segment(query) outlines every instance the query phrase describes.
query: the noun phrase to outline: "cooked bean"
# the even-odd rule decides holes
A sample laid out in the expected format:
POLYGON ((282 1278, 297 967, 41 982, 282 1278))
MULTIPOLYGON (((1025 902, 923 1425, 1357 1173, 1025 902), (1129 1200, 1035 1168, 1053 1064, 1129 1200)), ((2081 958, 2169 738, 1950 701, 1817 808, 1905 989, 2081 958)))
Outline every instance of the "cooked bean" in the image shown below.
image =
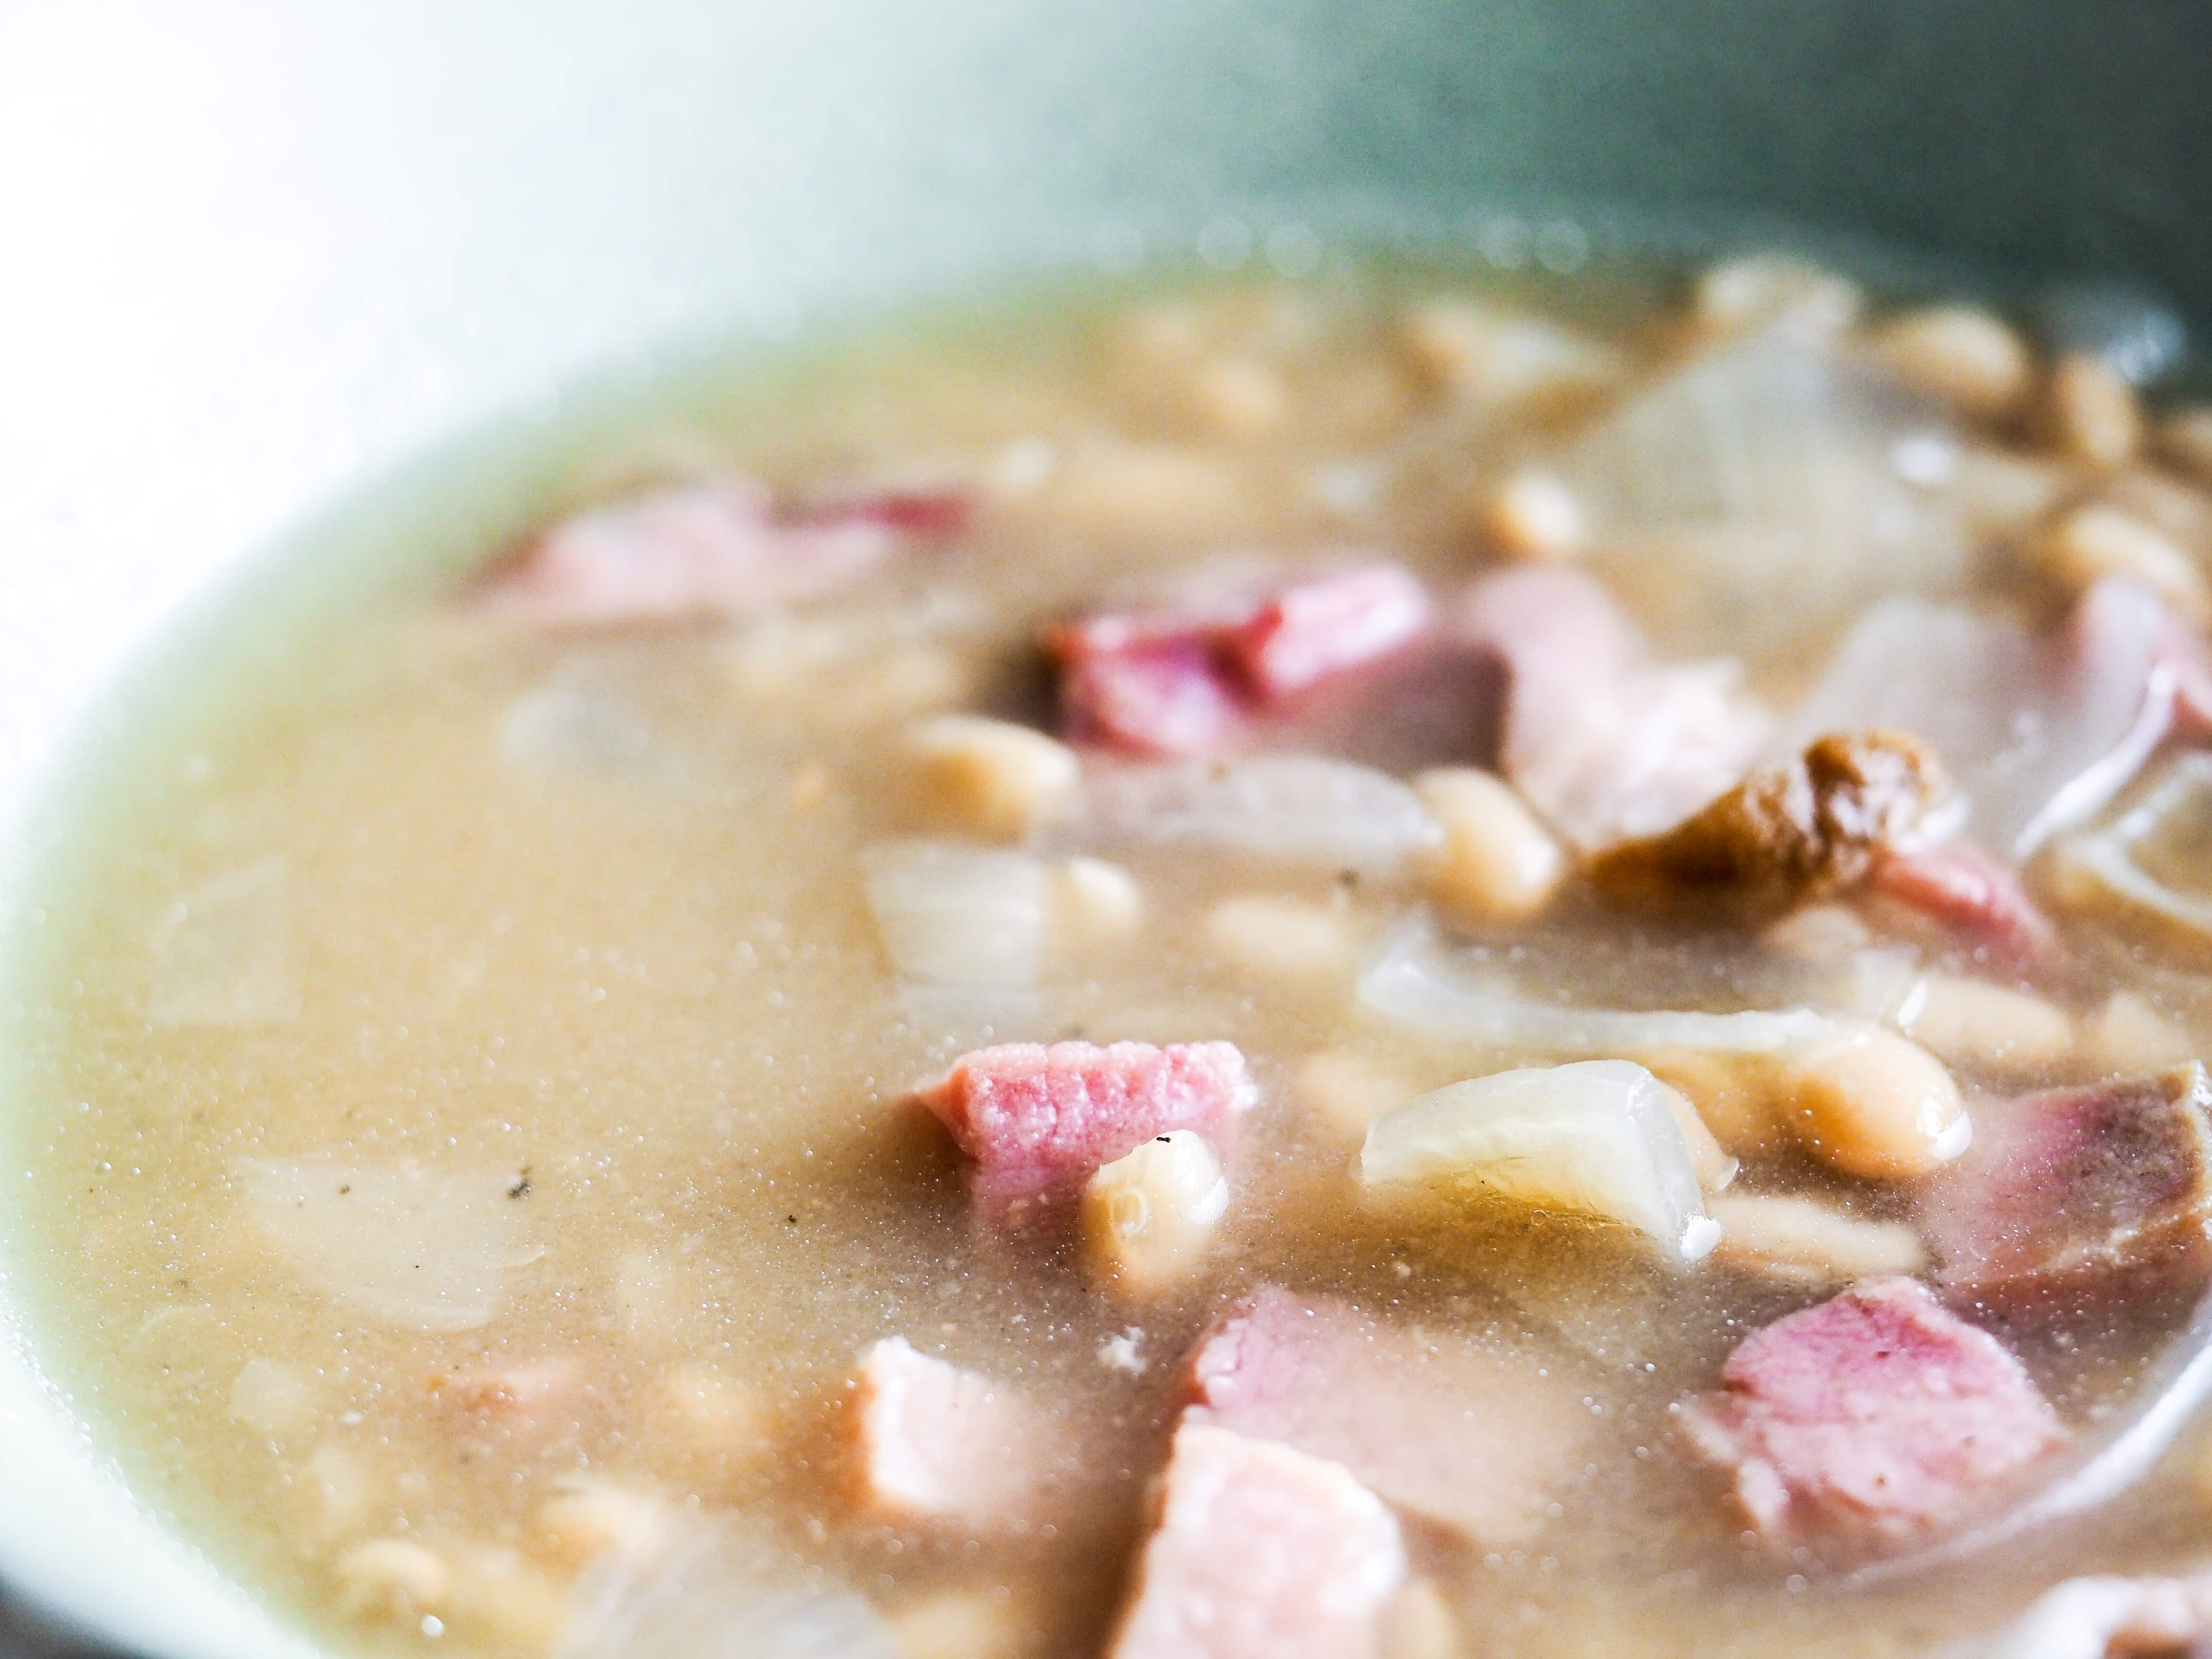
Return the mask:
POLYGON ((1486 771, 1451 767, 1425 772, 1416 781, 1416 788, 1443 830, 1443 840, 1430 860, 1430 896, 1446 914, 1473 924, 1522 921, 1542 911, 1558 890, 1566 868, 1562 848, 1509 784, 1486 771))
POLYGON ((1794 257, 1762 254, 1736 257, 1710 266, 1699 277, 1693 299, 1696 321, 1707 330, 1733 331, 1786 315, 1822 330, 1839 330, 1850 325, 1862 307, 1863 297, 1857 285, 1846 277, 1794 257))
POLYGON ((1957 1085, 1944 1066, 1923 1047, 1891 1031, 1870 1028, 1845 1038, 1822 1042, 1782 1060, 1780 1081, 1786 1112, 1808 1150, 1844 1173, 1875 1179, 1903 1180, 1929 1173, 1966 1150, 1972 1131, 1957 1085))
POLYGON ((452 1584, 451 1567, 441 1555, 409 1539, 380 1538, 352 1547, 339 1556, 333 1568, 342 1585, 341 1601, 346 1611, 356 1616, 388 1611, 434 1611, 444 1605, 452 1584))
POLYGON ((1649 1069, 1688 1101, 1723 1151, 1736 1157, 1759 1157, 1771 1152, 1784 1143, 1786 1136, 1778 1117, 1771 1069, 1763 1056, 1677 1048, 1638 1056, 1649 1069))
POLYGON ((2199 1057, 2189 1035, 2136 992, 2115 991, 2095 1013, 2081 1023, 2080 1048, 2083 1058, 2107 1073, 2136 1074, 2156 1072, 2199 1057))
POLYGON ((2175 411, 2160 422, 2155 434, 2155 447, 2160 457, 2173 468, 2203 485, 2212 488, 2212 406, 2195 405, 2175 411))
POLYGON ((1315 1054, 1299 1068, 1296 1085, 1297 1096, 1309 1109, 1349 1139, 1364 1134, 1369 1124, 1383 1112, 1409 1099, 1420 1091, 1375 1062, 1349 1049, 1332 1048, 1315 1054))
POLYGON ((1679 1091, 1669 1088, 1669 1106, 1686 1141, 1701 1190, 1710 1194, 1720 1192, 1729 1186, 1739 1171, 1739 1161, 1724 1150, 1694 1105, 1679 1091))
POLYGON ((1081 765, 1073 750, 1048 735, 1014 723, 973 714, 954 714, 933 718, 914 730, 908 745, 932 819, 981 836, 1006 839, 1023 838, 1066 814, 1080 781, 1081 765))
POLYGON ((229 1395, 229 1415, 255 1432, 274 1438, 311 1427, 318 1416, 319 1404, 313 1385, 295 1369, 263 1357, 248 1360, 235 1377, 229 1395))
POLYGON ((2182 615, 2200 622, 2212 616, 2212 588, 2198 563, 2156 526, 2120 507, 2092 502, 2066 514, 2043 539, 2038 557, 2043 568, 2072 592, 2079 592, 2107 576, 2127 576, 2157 593, 2182 615))
POLYGON ((1122 1158, 1099 1168, 1086 1185, 1080 1209, 1085 1258, 1095 1281, 1117 1295, 1139 1300, 1174 1288, 1201 1265, 1216 1226, 1227 1210, 1229 1190, 1218 1160, 1202 1136, 1181 1129, 1152 1139, 1122 1158))
POLYGON ((1038 1635, 1035 1620, 1020 1602, 1001 1592, 974 1589, 945 1589, 898 1607, 888 1619, 895 1647, 902 1659, 1015 1659, 1036 1650, 1038 1635))
POLYGON ((1559 560, 1575 557, 1586 550, 1589 532, 1580 498, 1563 481, 1547 473, 1524 471, 1507 479, 1485 503, 1482 526, 1486 540, 1513 558, 1531 561, 1559 560))
POLYGON ((1991 539, 2019 534, 2050 513, 2075 483, 2075 469, 2066 462, 2041 454, 2027 454, 1993 447, 1968 446, 1957 452, 1947 496, 1967 532, 1977 537, 1991 539))
POLYGON ((2047 1000, 2027 992, 1963 976, 1934 973, 1924 976, 1898 1017, 1901 1030, 1944 1062, 2012 1079, 2042 1073, 2066 1058, 2074 1043, 2073 1023, 2065 1011, 2047 1000))
POLYGON ((2016 331, 1998 317, 1977 307, 1946 304, 1899 316, 1882 327, 1875 336, 1875 349, 1884 362, 1905 382, 1978 420, 2002 422, 2019 412, 2032 392, 2036 368, 2033 354, 2016 331))
POLYGON ((1926 1251, 1914 1230, 1900 1223, 1878 1223, 1856 1217, 1826 1200, 1799 1195, 1743 1194, 1723 1195, 1708 1200, 1708 1210, 1723 1231, 1713 1259, 1723 1265, 1806 1291, 1834 1288, 1863 1277, 1920 1272, 1927 1264, 1926 1251))
POLYGON ((1264 434, 1281 426, 1289 413, 1290 399, 1279 376, 1264 362, 1242 356, 1223 356, 1205 360, 1189 369, 1186 396, 1194 413, 1209 430, 1228 438, 1250 438, 1264 434))
POLYGON ((1143 917, 1143 896, 1135 878, 1118 865, 1092 857, 1076 855, 1056 865, 1048 875, 1048 902, 1055 932, 1055 941, 1063 955, 1123 941, 1136 932, 1143 917))
POLYGON ((606 1552, 614 1550, 630 1561, 643 1561, 659 1551, 668 1539, 667 1518, 661 1501, 651 1495, 596 1476, 570 1476, 562 1481, 554 1495, 539 1507, 533 1526, 542 1548, 573 1569, 606 1552))
POLYGON ((307 1461, 307 1486, 316 1499, 318 1531, 324 1538, 335 1538, 357 1530, 367 1522, 378 1495, 378 1481, 369 1462, 361 1453, 337 1443, 326 1441, 318 1445, 307 1461))
POLYGON ((2110 469, 2124 465, 2136 455, 2143 441, 2143 417, 2136 391, 2118 372, 2100 358, 2087 354, 2071 354, 2061 359, 2051 374, 2045 391, 2045 420, 2053 443, 2061 450, 2094 466, 2110 469))
POLYGON ((1814 965, 1832 965, 1872 944, 1873 934, 1862 918, 1847 906, 1832 903, 1818 903, 1803 906, 1768 927, 1760 938, 1767 947, 1796 960, 1814 965))
POLYGON ((1273 896, 1243 896, 1224 900, 1209 910, 1203 927, 1206 941, 1218 956, 1244 972, 1276 979, 1316 980, 1347 973, 1356 953, 1355 942, 1340 913, 1328 905, 1273 896))

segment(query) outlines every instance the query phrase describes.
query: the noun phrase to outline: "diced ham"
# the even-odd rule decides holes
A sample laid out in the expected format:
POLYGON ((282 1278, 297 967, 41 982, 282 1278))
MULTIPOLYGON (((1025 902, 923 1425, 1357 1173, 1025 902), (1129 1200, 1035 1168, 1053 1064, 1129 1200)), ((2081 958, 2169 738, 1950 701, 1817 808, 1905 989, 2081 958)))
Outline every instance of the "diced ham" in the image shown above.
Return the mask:
POLYGON ((1971 842, 1954 842, 1887 853, 1876 864, 1871 882, 1875 892, 1932 923, 1977 957, 2019 971, 2030 971, 2050 963, 2057 951, 2056 930, 2027 894, 2014 869, 1971 842))
POLYGON ((1072 1041, 1055 1044, 1016 1043, 981 1048, 959 1057, 945 1077, 918 1091, 917 1099, 944 1122, 963 1152, 989 1177, 1034 1177, 1042 1185, 1079 1179, 1157 1134, 1187 1128, 1217 1141, 1224 1138, 1234 1115, 1252 1103, 1254 1094, 1242 1054, 1233 1043, 1218 1042, 1160 1046, 1128 1042, 1102 1046, 1072 1041))
POLYGON ((1341 1463, 1367 1486, 1401 1510, 1491 1547, 1523 1541, 1540 1526, 1549 1488, 1572 1466, 1589 1419, 1566 1389, 1477 1341, 1412 1327, 1386 1325, 1339 1301, 1266 1287, 1216 1326, 1194 1352, 1187 1422, 1214 1425, 1341 1463))
POLYGON ((1204 646, 1193 641, 1165 641, 1120 650, 1066 654, 1061 693, 1066 734, 1077 743, 1103 745, 1134 753, 1168 756, 1205 756, 1234 747, 1248 723, 1248 713, 1204 646))
POLYGON ((956 489, 887 489, 844 495, 811 507, 800 517, 811 525, 877 524, 915 538, 937 540, 956 536, 967 528, 974 518, 975 502, 969 495, 956 489))
POLYGON ((1378 1659, 1383 1607, 1404 1578, 1407 1563, 1398 1528, 1385 1505, 1339 1464, 1203 1423, 1188 1422, 1179 1429, 1157 1495, 1158 1519, 1140 1559, 1130 1603, 1109 1650, 1110 1659, 1378 1659))
POLYGON ((1923 1230, 1942 1263, 1940 1283, 1977 1297, 2014 1296, 2112 1275, 2200 1276, 2212 1262, 2212 1091, 2202 1066, 2191 1065, 2162 1075, 2045 1091, 1977 1109, 1975 1142, 1966 1153, 1929 1183, 1923 1200, 1923 1230))
POLYGON ((1867 1279, 1826 1303, 1783 1318, 1741 1343, 1722 1369, 1723 1390, 1685 1408, 1684 1425, 1699 1450, 1734 1471, 1735 1498, 1753 1525, 1774 1545, 1788 1547, 1816 1537, 1877 1547, 1908 1542, 1966 1514, 1982 1496, 2063 1443, 2064 1431, 2017 1358, 1993 1337, 1947 1311, 1923 1285, 1905 1278, 1867 1279))
POLYGON ((1251 691, 1264 702, 1288 697, 1331 676, 1382 657, 1408 642, 1425 628, 1431 613, 1427 593, 1402 568, 1384 565, 1351 570, 1291 584, 1267 598, 1250 617, 1227 635, 1225 648, 1251 691))
POLYGON ((1661 665, 1601 585, 1582 572, 1528 568, 1486 575, 1468 591, 1456 620, 1459 635, 1488 650, 1503 666, 1507 685, 1498 763, 1517 788, 1571 841, 1589 848, 1669 829, 1735 785, 1750 766, 1768 735, 1767 715, 1741 690, 1736 665, 1724 661, 1661 665))
POLYGON ((1378 565, 1317 574, 1256 594, 1212 595, 1183 607, 1155 612, 1104 612, 1049 629, 1045 645, 1062 666, 1061 698, 1066 730, 1073 738, 1149 757, 1216 754, 1238 745, 1254 727, 1303 692, 1395 654, 1425 631, 1431 614, 1427 595, 1418 581, 1398 566, 1378 565))
POLYGON ((1026 1397, 984 1376, 919 1352, 901 1337, 877 1341, 862 1358, 851 1416, 851 1463, 854 1499, 864 1513, 897 1524, 943 1524, 997 1535, 1020 1535, 1073 1516, 1085 1480, 1080 1443, 1064 1423, 1026 1397))
POLYGON ((483 604, 493 613, 539 627, 571 628, 657 623, 752 612, 836 592, 881 563, 913 537, 946 534, 958 524, 943 496, 865 495, 838 502, 813 515, 781 515, 767 488, 751 480, 734 477, 659 489, 631 501, 573 514, 539 533, 483 587, 483 604))

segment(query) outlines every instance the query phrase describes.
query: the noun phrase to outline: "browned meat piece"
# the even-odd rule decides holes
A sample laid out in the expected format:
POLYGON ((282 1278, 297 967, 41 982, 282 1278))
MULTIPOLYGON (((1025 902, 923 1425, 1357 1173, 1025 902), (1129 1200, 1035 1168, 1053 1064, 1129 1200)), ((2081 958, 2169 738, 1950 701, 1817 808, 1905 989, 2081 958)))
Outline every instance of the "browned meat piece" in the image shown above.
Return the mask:
POLYGON ((1857 1545, 1908 1543, 1967 1513, 1979 1496, 2057 1447, 2065 1437, 2055 1415, 2015 1357, 1992 1336, 1951 1315, 1918 1283, 1901 1277, 1867 1280, 1823 1304, 1788 1316, 1747 1338, 1725 1362, 1722 1392, 1687 1406, 1682 1420, 1698 1449, 1734 1471, 1735 1497, 1753 1525, 1778 1547, 1825 1537, 1857 1545))
POLYGON ((1976 1138, 1969 1152, 1929 1182, 1923 1199, 1923 1229, 1942 1263, 1940 1283, 1974 1296, 2020 1295, 2112 1274, 2201 1275, 2212 1263, 2212 1094, 2203 1066, 2193 1064, 2160 1075, 2039 1093, 1976 1110, 1976 1138))
POLYGON ((1549 1488, 1571 1467, 1589 1417, 1568 1390, 1474 1340, 1380 1322, 1331 1297, 1302 1297, 1268 1286, 1218 1325, 1194 1352, 1189 1381, 1195 1398, 1185 1421, 1212 1423, 1341 1463, 1388 1503, 1487 1546, 1522 1541, 1540 1526, 1549 1488))
POLYGON ((1905 732, 1879 730, 1823 736, 1786 764, 1761 769, 1669 831, 1604 848, 1587 866, 1589 878, 1601 893, 1617 904, 1672 913, 1712 914, 1752 924, 1774 919, 1802 903, 1845 890, 1867 878, 1878 854, 1911 830, 1945 787, 1942 768, 1925 746, 1905 732))
POLYGON ((1157 1525, 1142 1556, 1131 1601, 1110 1651, 1111 1659, 1378 1659, 1382 1607, 1404 1578, 1406 1560, 1398 1528, 1387 1508, 1339 1464, 1203 1423, 1185 1422, 1158 1489, 1157 1525))
POLYGON ((1080 1438, 1051 1412, 1004 1384, 915 1350, 901 1338, 878 1341, 863 1356, 850 1422, 854 1493, 861 1510, 895 1523, 949 1524, 979 1534, 1018 1536, 1077 1517, 1085 1482, 1080 1438))

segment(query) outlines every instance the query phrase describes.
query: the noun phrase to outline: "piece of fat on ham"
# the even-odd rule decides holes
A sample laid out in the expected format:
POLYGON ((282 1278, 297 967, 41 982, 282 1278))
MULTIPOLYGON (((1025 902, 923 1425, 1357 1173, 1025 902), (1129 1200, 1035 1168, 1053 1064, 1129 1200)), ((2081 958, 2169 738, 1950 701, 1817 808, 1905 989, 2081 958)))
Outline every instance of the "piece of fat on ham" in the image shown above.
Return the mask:
POLYGON ((1771 725, 1769 715, 1741 687, 1740 670, 1731 660, 1661 663, 1601 583, 1583 573, 1548 568, 1503 571, 1479 580, 1465 594, 1453 623, 1455 635, 1486 648, 1503 669, 1504 684, 1498 760, 1504 775, 1570 840, 1587 849, 1669 829, 1735 785, 1761 751, 1771 725))
POLYGON ((1188 1420, 1176 1432, 1168 1464, 1157 1486, 1155 1528, 1140 1556, 1133 1592, 1109 1654, 1110 1659, 1383 1659, 1382 1610, 1406 1576, 1407 1560, 1398 1526, 1386 1505, 1340 1464, 1207 1423, 1188 1420))

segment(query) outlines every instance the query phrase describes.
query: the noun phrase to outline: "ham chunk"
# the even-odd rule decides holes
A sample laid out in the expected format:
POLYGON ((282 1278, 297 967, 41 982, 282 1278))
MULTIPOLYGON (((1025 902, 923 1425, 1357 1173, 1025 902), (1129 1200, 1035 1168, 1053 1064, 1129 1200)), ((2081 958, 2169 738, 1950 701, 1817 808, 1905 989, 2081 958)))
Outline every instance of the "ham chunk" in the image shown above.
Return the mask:
POLYGON ((631 501, 574 514, 541 532, 484 585, 482 602, 492 613, 542 628, 586 628, 660 623, 750 613, 834 592, 882 563, 913 537, 942 535, 958 524, 939 496, 890 495, 851 497, 805 515, 781 514, 766 487, 746 478, 724 478, 656 489, 631 501))
POLYGON ((1156 1526, 1140 1559, 1133 1595, 1109 1652, 1110 1659, 1378 1659, 1383 1607, 1405 1577, 1407 1563, 1397 1525, 1383 1504, 1338 1464, 1207 1424, 1187 1421, 1176 1432, 1170 1459, 1158 1487, 1156 1526))
POLYGON ((1577 571, 1528 568, 1486 576, 1468 590, 1455 623, 1461 635, 1486 649, 1503 670, 1506 687, 1498 763, 1516 787, 1569 839, 1587 849, 1669 829, 1735 785, 1758 755, 1768 733, 1767 715, 1741 690, 1736 665, 1722 660, 1665 665, 1651 660, 1649 647, 1596 580, 1577 571))
POLYGON ((2115 1275, 2200 1276, 2212 1262, 2212 1089, 2202 1066, 2192 1065, 2157 1076, 2045 1091, 1977 1110, 1975 1143, 1960 1160, 1931 1182, 1923 1200, 1923 1229, 1942 1262, 1940 1280, 1946 1287, 1980 1297, 2024 1293, 2115 1275))
POLYGON ((1734 1471, 1735 1497, 1753 1527, 1778 1547, 1823 1538, 1859 1547, 1905 1544, 1966 1515, 1986 1493, 2057 1447, 2066 1437, 2054 1413, 2015 1357, 1992 1336, 1950 1314, 1919 1284, 1905 1278, 1867 1279, 1824 1304, 1787 1316, 1744 1340, 1723 1365, 1721 1391, 1686 1407, 1683 1423, 1699 1451, 1734 1471))
POLYGON ((1182 611, 1097 614, 1048 631, 1045 646, 1060 664, 1062 713, 1070 738, 1142 756, 1199 756, 1234 749, 1261 723, 1304 691, 1394 655, 1425 631, 1431 616, 1427 595, 1418 581, 1397 566, 1378 565, 1318 574, 1259 594, 1217 598, 1182 611))
POLYGON ((1488 1547, 1522 1542, 1540 1526, 1549 1487, 1571 1467, 1589 1419, 1565 1389, 1476 1340, 1376 1322, 1345 1303, 1267 1287, 1227 1316, 1201 1341, 1190 1363, 1188 1423, 1215 1425, 1342 1464, 1376 1494, 1402 1511, 1488 1547))
POLYGON ((1047 1186, 1078 1181, 1155 1135, 1185 1128, 1217 1141, 1224 1138, 1235 1114, 1250 1106, 1255 1097, 1240 1050, 1225 1041, 1161 1046, 1127 1042, 1104 1046, 1072 1042, 1054 1044, 1016 1043, 985 1048, 959 1057, 945 1078, 918 1091, 918 1100, 945 1123, 962 1151, 999 1189, 1026 1177, 1047 1186))
POLYGON ((2014 869, 1968 842, 1887 852, 1876 863, 1870 884, 1878 896, 1929 922, 1975 957, 2019 971, 2032 970, 2050 962, 2057 951, 2055 929, 2027 893, 2014 869))
POLYGON ((1074 1515, 1085 1484, 1080 1442, 1054 1416, 1025 1397, 987 1376, 917 1352, 900 1337, 876 1342, 863 1357, 851 1416, 853 1486, 856 1504, 866 1515, 896 1524, 943 1525, 993 1535, 1023 1535, 1074 1515))

